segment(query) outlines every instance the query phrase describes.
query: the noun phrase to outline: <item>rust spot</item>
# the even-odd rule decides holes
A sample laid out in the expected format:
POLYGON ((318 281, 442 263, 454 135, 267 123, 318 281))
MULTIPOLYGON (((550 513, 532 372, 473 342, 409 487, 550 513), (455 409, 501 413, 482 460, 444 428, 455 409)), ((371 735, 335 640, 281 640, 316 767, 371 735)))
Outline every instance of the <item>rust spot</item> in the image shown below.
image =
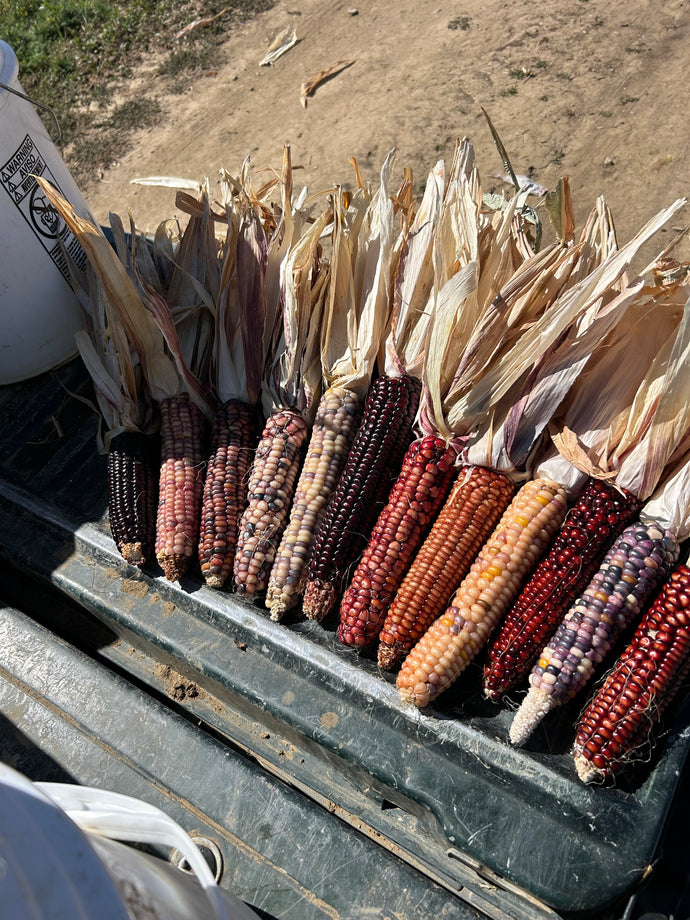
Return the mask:
POLYGON ((325 713, 321 717, 320 722, 322 726, 326 729, 330 729, 335 727, 338 723, 338 718, 336 714, 330 711, 325 713))
POLYGON ((170 601, 164 603, 162 616, 167 617, 173 615, 176 609, 176 605, 170 601))
POLYGON ((290 691, 286 691, 281 698, 281 702, 285 705, 292 705, 295 701, 295 696, 294 692, 290 691))
POLYGON ((153 592, 150 596, 149 601, 150 599, 150 603, 155 604, 159 603, 161 600, 161 595, 157 592, 153 592))
POLYGON ((120 573, 115 569, 111 567, 106 567, 104 570, 104 574, 106 578, 111 579, 117 579, 120 577, 120 573))

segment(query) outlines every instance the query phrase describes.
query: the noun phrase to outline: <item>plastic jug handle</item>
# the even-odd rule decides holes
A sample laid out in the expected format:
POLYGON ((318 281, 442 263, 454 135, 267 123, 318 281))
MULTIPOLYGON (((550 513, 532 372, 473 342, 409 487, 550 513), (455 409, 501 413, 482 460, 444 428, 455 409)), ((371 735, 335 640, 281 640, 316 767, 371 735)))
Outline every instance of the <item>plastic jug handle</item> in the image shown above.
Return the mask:
POLYGON ((138 799, 118 793, 85 786, 57 783, 39 782, 34 784, 41 789, 82 829, 116 840, 169 846, 177 848, 186 860, 211 903, 215 920, 258 920, 257 915, 241 901, 226 893, 233 907, 232 916, 228 914, 227 905, 221 896, 220 890, 210 869, 192 838, 172 819, 158 808, 138 799))

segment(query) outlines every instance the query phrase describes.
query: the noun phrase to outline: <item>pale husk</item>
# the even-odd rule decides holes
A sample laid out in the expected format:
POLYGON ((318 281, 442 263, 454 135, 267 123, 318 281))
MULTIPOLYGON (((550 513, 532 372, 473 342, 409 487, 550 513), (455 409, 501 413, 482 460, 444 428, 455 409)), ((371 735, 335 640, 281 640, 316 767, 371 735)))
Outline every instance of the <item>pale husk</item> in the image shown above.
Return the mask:
POLYGON ((79 217, 72 206, 48 183, 39 177, 38 182, 50 201, 78 239, 103 289, 104 296, 118 316, 130 345, 138 355, 145 378, 153 399, 157 401, 185 392, 186 386, 165 346, 165 340, 152 314, 144 305, 132 280, 100 228, 95 222, 79 217))
POLYGON ((645 393, 651 396, 650 384, 663 379, 658 372, 659 356, 663 355, 662 363, 666 360, 677 334, 683 310, 677 287, 675 291, 643 287, 639 281, 635 286, 639 291, 624 318, 597 351, 581 375, 551 429, 552 439, 558 452, 552 453, 540 464, 539 475, 550 475, 574 490, 589 476, 618 482, 623 455, 621 448, 624 437, 629 443, 630 431, 635 431, 638 439, 641 434, 639 409, 632 413, 631 406, 645 405, 645 393))

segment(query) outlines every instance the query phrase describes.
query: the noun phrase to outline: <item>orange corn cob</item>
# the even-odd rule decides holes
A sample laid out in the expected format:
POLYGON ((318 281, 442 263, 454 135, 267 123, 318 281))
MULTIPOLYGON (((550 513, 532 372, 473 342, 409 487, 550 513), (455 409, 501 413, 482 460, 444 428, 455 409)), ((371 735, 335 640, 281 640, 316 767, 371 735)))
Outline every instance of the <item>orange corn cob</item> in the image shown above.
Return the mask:
POLYGON ((649 740, 653 730, 690 672, 690 566, 681 564, 673 573, 640 623, 628 646, 590 703, 579 721, 574 747, 575 762, 578 774, 584 782, 600 782, 614 777, 649 740))
POLYGON ((399 664, 432 623, 445 609, 455 591, 468 571, 478 552, 493 530, 514 494, 514 483, 503 473, 477 466, 464 466, 461 471, 442 509, 403 580, 383 623, 378 650, 378 665, 390 670, 399 664))
POLYGON ((308 434, 308 427, 300 414, 287 408, 273 414, 267 421, 251 468, 247 495, 248 503, 240 522, 238 543, 234 563, 234 576, 237 593, 252 597, 265 589, 293 498, 295 484, 300 468, 301 456, 308 434))
POLYGON ((406 658, 398 675, 397 685, 402 699, 418 706, 426 706, 453 682, 482 648, 517 593, 524 579, 535 566, 564 519, 567 507, 565 490, 554 481, 538 479, 526 483, 517 493, 461 584, 449 608, 432 625, 406 658))
POLYGON ((401 471, 390 494, 387 504, 379 516, 366 549, 341 602, 338 638, 342 643, 362 647, 375 641, 393 598, 430 522, 434 518, 445 498, 451 481, 456 453, 441 437, 428 436, 413 443, 407 451, 401 471))
POLYGON ((567 612, 571 604, 582 592, 599 566, 610 544, 638 512, 641 504, 631 493, 620 490, 605 481, 592 479, 568 514, 547 555, 539 564, 491 642, 484 671, 484 692, 489 699, 498 700, 508 690, 525 680, 536 658, 567 612))
POLYGON ((614 543, 586 590, 571 607, 548 644, 542 651, 530 675, 530 688, 511 724, 510 739, 513 744, 522 744, 548 712, 572 699, 583 688, 626 627, 630 624, 660 587, 678 558, 679 546, 673 534, 663 531, 655 524, 635 523, 626 528, 614 543))
POLYGON ((207 585, 216 588, 222 587, 232 571, 237 542, 239 521, 246 505, 247 478, 254 446, 252 417, 249 405, 239 400, 231 399, 216 408, 212 427, 210 456, 207 464, 202 503, 201 526, 198 553, 202 575, 207 585))
POLYGON ((415 378, 405 375, 397 377, 381 376, 372 384, 366 399, 362 421, 356 434, 344 468, 316 534, 308 565, 308 577, 302 609, 309 618, 321 620, 332 610, 338 601, 347 571, 365 547, 377 516, 380 511, 412 437, 412 428, 419 400, 420 384, 415 378))
POLYGON ((160 403, 161 419, 161 463, 159 498, 156 528, 156 556, 167 578, 172 581, 179 580, 185 573, 197 549, 200 523, 200 508, 204 477, 205 439, 205 419, 199 408, 186 396, 167 398, 160 403))
POLYGON ((320 401, 304 463, 297 485, 288 524, 285 530, 272 568, 268 586, 266 601, 273 620, 279 620, 299 602, 306 582, 306 562, 317 529, 329 498, 336 485, 345 462, 361 416, 361 401, 351 392, 328 388, 320 401))
POLYGON ((124 559, 130 564, 141 566, 147 561, 153 551, 155 542, 157 491, 157 463, 151 437, 137 431, 125 431, 112 439, 109 447, 107 463, 109 522, 113 538, 124 559))

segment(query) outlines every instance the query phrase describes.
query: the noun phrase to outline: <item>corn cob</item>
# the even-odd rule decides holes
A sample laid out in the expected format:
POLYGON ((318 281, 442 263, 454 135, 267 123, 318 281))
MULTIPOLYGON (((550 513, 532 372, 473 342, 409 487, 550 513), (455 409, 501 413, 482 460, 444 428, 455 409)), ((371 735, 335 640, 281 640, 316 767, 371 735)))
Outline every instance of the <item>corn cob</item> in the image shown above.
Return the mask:
POLYGON ((503 473, 477 466, 464 466, 461 471, 438 517, 405 576, 382 626, 378 651, 378 663, 381 668, 391 669, 397 666, 445 608, 470 567, 481 547, 490 535, 514 495, 513 481, 503 473))
POLYGON ((128 563, 139 566, 145 564, 153 550, 155 542, 157 493, 157 479, 155 455, 151 437, 140 432, 125 431, 111 439, 107 462, 109 520, 112 536, 122 556, 128 563))
POLYGON ((344 468, 316 534, 308 566, 308 576, 303 605, 304 612, 310 619, 321 620, 332 610, 338 600, 346 573, 365 546, 383 502, 390 489, 391 481, 398 473, 405 453, 412 436, 412 428, 419 400, 420 386, 417 379, 407 375, 397 376, 380 376, 372 385, 366 398, 362 421, 356 434, 344 468))
POLYGON ((200 523, 200 508, 204 477, 205 437, 205 421, 202 411, 186 396, 175 396, 161 400, 161 464, 159 494, 156 528, 156 556, 167 578, 172 581, 179 580, 185 573, 197 549, 200 523))
POLYGON ((221 588, 232 571, 238 533, 239 521, 246 505, 247 479, 254 444, 252 435, 253 427, 249 404, 236 399, 230 399, 217 407, 212 425, 210 455, 206 470, 202 503, 200 535, 198 553, 202 576, 209 587, 221 588))
POLYGON ((542 652, 530 675, 530 688, 511 724, 510 739, 513 744, 522 744, 548 712, 570 700, 582 689, 623 631, 636 617, 650 598, 660 587, 678 558, 679 548, 677 541, 670 531, 665 532, 655 524, 635 523, 627 527, 614 543, 585 591, 571 607, 552 638, 542 652))
POLYGON ((489 647, 487 662, 484 669, 484 693, 489 699, 496 700, 526 677, 538 654, 552 635, 574 601, 584 590, 599 566, 608 547, 639 511, 641 503, 629 493, 603 480, 591 479, 569 513, 547 555, 540 563, 508 614, 489 647))
POLYGON ((418 706, 426 706, 452 683, 482 648, 519 589, 524 579, 533 569, 566 515, 566 491, 554 481, 538 479, 528 482, 518 491, 457 591, 450 606, 432 625, 407 656, 398 675, 397 685, 401 698, 418 706))
POLYGON ((366 549, 341 602, 338 638, 342 643, 359 647, 367 646, 377 637, 396 591, 427 529, 443 502, 450 486, 456 453, 442 438, 429 435, 411 444, 406 454, 401 471, 390 494, 387 504, 379 516, 366 549))
POLYGON ((351 391, 330 389, 325 392, 320 401, 304 463, 298 482, 288 524, 284 532, 272 569, 268 585, 266 602, 273 620, 279 620, 299 602, 306 580, 306 562, 317 528, 325 510, 328 499, 336 485, 345 462, 361 416, 361 402, 351 391))
POLYGON ((578 775, 586 783, 613 778, 647 742, 655 726, 690 672, 690 566, 681 564, 673 573, 640 623, 629 644, 580 719, 574 745, 574 756, 578 775))
POLYGON ((299 413, 288 408, 272 414, 267 421, 251 468, 247 496, 248 503, 240 521, 238 543, 234 563, 234 576, 237 593, 252 597, 265 589, 293 498, 294 486, 299 472, 302 450, 308 435, 307 425, 299 413))

